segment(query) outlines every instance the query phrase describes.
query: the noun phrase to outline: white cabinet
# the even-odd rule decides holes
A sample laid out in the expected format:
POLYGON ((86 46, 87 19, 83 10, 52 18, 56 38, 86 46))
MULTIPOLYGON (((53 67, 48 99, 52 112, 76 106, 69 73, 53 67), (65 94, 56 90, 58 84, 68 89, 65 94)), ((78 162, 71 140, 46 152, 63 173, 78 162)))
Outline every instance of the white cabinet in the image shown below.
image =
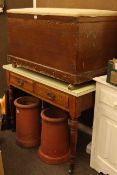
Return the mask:
POLYGON ((111 85, 107 83, 106 82, 106 76, 103 76, 95 78, 96 82, 96 92, 95 107, 94 116, 93 131, 92 140, 91 157, 90 166, 97 171, 106 174, 113 175, 117 175, 117 87, 111 85))

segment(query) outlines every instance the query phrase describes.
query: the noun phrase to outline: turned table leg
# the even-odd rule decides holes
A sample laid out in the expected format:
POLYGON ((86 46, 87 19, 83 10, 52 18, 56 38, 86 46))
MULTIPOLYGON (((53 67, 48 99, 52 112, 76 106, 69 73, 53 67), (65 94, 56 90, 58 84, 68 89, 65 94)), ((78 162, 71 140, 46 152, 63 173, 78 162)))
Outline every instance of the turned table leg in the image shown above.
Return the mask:
POLYGON ((10 85, 8 90, 9 94, 9 103, 10 109, 11 123, 10 121, 11 125, 11 128, 14 132, 15 128, 15 118, 14 105, 14 100, 13 91, 13 87, 11 86, 10 85))
POLYGON ((70 124, 70 142, 71 154, 70 163, 69 170, 69 174, 72 174, 74 170, 75 161, 76 157, 76 152, 77 142, 78 128, 77 130, 78 126, 78 122, 77 119, 71 119, 70 124))
POLYGON ((69 174, 73 174, 75 162, 76 156, 77 141, 78 133, 78 117, 80 116, 81 112, 81 98, 78 98, 71 96, 69 100, 69 106, 70 122, 70 144, 71 156, 69 170, 69 174))

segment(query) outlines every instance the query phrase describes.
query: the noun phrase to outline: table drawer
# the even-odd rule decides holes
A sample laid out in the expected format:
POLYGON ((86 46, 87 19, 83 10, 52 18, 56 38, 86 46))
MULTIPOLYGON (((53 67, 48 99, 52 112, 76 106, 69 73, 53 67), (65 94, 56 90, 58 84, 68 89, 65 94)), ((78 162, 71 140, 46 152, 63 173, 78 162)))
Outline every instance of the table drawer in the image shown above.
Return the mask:
POLYGON ((44 85, 36 83, 34 87, 35 94, 36 92, 37 94, 50 102, 56 103, 57 104, 65 108, 68 108, 68 96, 59 91, 56 90, 48 87, 44 85))
POLYGON ((33 81, 18 75, 11 73, 10 74, 10 83, 19 88, 30 92, 33 92, 33 81))

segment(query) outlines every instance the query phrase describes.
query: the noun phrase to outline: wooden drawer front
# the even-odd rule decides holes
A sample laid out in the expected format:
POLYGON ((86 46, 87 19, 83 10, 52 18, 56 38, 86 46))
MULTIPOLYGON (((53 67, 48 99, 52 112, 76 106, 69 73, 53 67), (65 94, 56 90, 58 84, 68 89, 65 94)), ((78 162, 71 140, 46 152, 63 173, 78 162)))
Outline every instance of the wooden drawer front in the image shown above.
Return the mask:
POLYGON ((36 93, 40 96, 51 102, 52 102, 64 107, 64 108, 68 108, 68 96, 58 91, 43 85, 39 84, 35 84, 35 88, 34 89, 35 93, 36 93))
POLYGON ((20 88, 24 89, 28 91, 33 92, 33 81, 30 80, 26 78, 26 80, 24 77, 16 75, 17 74, 10 73, 10 83, 20 88))

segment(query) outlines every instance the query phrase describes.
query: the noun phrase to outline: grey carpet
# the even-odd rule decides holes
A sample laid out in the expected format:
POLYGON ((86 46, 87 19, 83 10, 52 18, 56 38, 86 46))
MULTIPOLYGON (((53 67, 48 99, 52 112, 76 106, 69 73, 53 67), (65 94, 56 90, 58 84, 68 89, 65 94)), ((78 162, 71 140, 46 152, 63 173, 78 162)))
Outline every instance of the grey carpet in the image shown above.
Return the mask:
MULTIPOLYGON (((68 163, 66 163, 59 165, 49 165, 43 162, 39 159, 37 154, 38 148, 25 149, 21 147, 17 146, 15 136, 15 132, 9 131, 1 131, 0 134, 0 149, 2 150, 2 154, 5 172, 5 175, 68 175, 68 163)), ((76 164, 74 175, 98 175, 98 173, 90 168, 89 164, 90 160, 90 156, 85 152, 86 146, 90 139, 88 135, 79 132, 78 149, 76 164)))

